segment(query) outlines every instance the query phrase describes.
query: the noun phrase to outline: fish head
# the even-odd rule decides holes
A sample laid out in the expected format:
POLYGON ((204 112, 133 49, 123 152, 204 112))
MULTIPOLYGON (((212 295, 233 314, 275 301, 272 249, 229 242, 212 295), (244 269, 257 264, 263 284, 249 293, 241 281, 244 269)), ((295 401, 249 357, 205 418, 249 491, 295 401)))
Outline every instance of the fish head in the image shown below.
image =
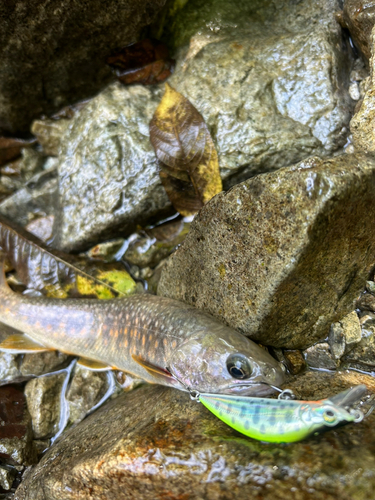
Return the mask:
POLYGON ((264 396, 274 392, 273 386, 279 387, 285 380, 285 370, 267 351, 236 331, 221 325, 216 331, 196 331, 193 336, 184 340, 170 355, 168 370, 189 389, 200 392, 243 395, 264 396))

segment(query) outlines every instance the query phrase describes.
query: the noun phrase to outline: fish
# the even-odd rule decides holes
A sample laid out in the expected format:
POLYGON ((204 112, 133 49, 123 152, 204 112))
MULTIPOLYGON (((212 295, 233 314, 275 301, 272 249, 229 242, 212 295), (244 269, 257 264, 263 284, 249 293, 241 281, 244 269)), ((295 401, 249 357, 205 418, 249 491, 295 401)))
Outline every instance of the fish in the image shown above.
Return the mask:
POLYGON ((80 363, 92 369, 115 369, 123 371, 151 383, 157 383, 186 391, 187 386, 203 392, 216 392, 226 394, 242 394, 265 395, 274 391, 273 386, 280 386, 284 381, 285 373, 281 365, 264 349, 237 331, 223 324, 208 314, 180 301, 149 294, 140 294, 121 299, 98 300, 94 299, 56 299, 23 295, 12 291, 7 284, 2 263, 0 273, 0 321, 18 332, 6 338, 0 345, 0 351, 15 353, 55 350, 81 357, 80 363))
POLYGON ((299 441, 325 428, 332 428, 340 424, 352 422, 359 422, 363 420, 364 416, 360 410, 356 410, 349 408, 366 394, 368 388, 362 384, 331 397, 317 401, 289 400, 249 397, 231 395, 209 394, 200 394, 190 390, 192 399, 199 401, 216 416, 228 425, 244 435, 260 441, 279 443, 289 443, 299 441))

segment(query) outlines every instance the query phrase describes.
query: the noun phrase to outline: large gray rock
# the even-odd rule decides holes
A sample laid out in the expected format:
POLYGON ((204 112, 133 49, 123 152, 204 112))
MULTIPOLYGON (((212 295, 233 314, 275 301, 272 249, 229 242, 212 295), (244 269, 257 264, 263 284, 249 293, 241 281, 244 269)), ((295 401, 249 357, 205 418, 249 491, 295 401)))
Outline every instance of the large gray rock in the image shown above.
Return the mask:
POLYGON ((32 119, 44 113, 50 113, 67 104, 92 95, 99 91, 111 78, 111 73, 105 62, 106 58, 112 51, 137 40, 143 28, 154 20, 157 13, 164 4, 166 0, 109 0, 105 2, 94 0, 82 2, 78 0, 54 0, 47 2, 43 0, 5 0, 0 3, 0 129, 10 132, 27 131, 32 119))
POLYGON ((168 199, 160 182, 155 154, 150 143, 148 125, 159 102, 162 94, 161 89, 138 86, 123 87, 116 82, 87 104, 83 110, 72 119, 72 123, 60 146, 61 152, 59 170, 59 210, 56 216, 54 245, 67 251, 84 247, 112 235, 125 228, 129 231, 169 206, 168 199))
POLYGON ((321 0, 313 2, 261 1, 235 3, 222 0, 210 0, 203 5, 197 0, 188 2, 171 24, 169 38, 179 48, 176 71, 168 82, 190 100, 203 115, 212 132, 217 148, 220 166, 225 177, 231 174, 231 185, 256 173, 268 171, 295 163, 312 154, 329 155, 343 145, 347 136, 351 102, 348 92, 349 83, 350 57, 342 41, 341 28, 333 17, 340 4, 335 0, 321 0))
MULTIPOLYGON (((222 177, 226 188, 259 172, 274 170, 300 160, 312 154, 329 155, 343 145, 347 136, 352 102, 348 92, 350 65, 350 58, 342 37, 341 29, 333 14, 338 8, 337 0, 290 2, 244 2, 239 5, 227 0, 213 0, 203 3, 191 0, 166 29, 171 44, 177 47, 177 68, 169 82, 193 103, 206 120, 217 148, 222 177)), ((149 142, 149 122, 161 98, 162 86, 151 88, 135 86, 126 89, 114 84, 93 100, 74 118, 60 145, 61 157, 59 169, 59 217, 55 223, 56 246, 67 251, 82 249, 103 238, 114 237, 120 231, 131 232, 135 226, 166 209, 169 205, 160 184, 154 153, 149 142)))
POLYGON ((197 215, 184 242, 164 264, 157 294, 182 300, 208 312, 262 344, 290 348, 305 348, 328 335, 331 323, 340 319, 354 309, 354 300, 364 286, 374 263, 375 243, 373 236, 373 222, 375 215, 375 160, 372 156, 346 154, 324 161, 315 157, 294 166, 258 176, 214 197, 197 215))
MULTIPOLYGON (((14 496, 14 500, 134 500, 176 499, 193 500, 200 499, 217 500, 261 498, 267 500, 361 500, 372 497, 375 485, 375 460, 373 450, 375 413, 359 424, 339 428, 290 446, 276 444, 270 445, 244 437, 220 421, 200 404, 191 401, 188 394, 162 387, 147 386, 120 396, 70 430, 48 450, 36 467, 28 472, 14 496)), ((375 388, 373 377, 356 374, 307 373, 289 385, 300 398, 318 399, 332 395, 354 384, 366 383, 372 393, 375 388)))

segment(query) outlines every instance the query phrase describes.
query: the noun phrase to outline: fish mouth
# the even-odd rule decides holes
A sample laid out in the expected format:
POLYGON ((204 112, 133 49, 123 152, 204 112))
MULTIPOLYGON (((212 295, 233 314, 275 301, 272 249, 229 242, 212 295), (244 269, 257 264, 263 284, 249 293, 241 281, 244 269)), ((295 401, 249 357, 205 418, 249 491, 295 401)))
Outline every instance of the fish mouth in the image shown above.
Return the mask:
POLYGON ((261 397, 274 394, 281 391, 281 389, 265 381, 255 381, 251 383, 232 384, 228 386, 228 390, 232 393, 234 393, 238 395, 255 396, 261 397))

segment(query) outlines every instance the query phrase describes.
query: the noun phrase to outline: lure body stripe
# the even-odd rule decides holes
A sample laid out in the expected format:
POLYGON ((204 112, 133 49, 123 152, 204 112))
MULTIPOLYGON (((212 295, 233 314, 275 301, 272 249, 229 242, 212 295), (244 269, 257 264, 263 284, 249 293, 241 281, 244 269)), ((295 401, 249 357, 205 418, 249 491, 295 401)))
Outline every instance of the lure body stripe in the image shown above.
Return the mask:
MULTIPOLYGON (((198 400, 217 417, 236 430, 247 436, 258 440, 279 443, 285 443, 298 441, 326 426, 332 427, 342 422, 353 422, 359 416, 349 412, 338 404, 334 404, 328 399, 317 401, 300 401, 244 397, 230 396, 214 394, 199 394, 198 400)), ((362 394, 367 388, 362 385, 362 394)), ((349 391, 344 391, 345 395, 349 391)))

